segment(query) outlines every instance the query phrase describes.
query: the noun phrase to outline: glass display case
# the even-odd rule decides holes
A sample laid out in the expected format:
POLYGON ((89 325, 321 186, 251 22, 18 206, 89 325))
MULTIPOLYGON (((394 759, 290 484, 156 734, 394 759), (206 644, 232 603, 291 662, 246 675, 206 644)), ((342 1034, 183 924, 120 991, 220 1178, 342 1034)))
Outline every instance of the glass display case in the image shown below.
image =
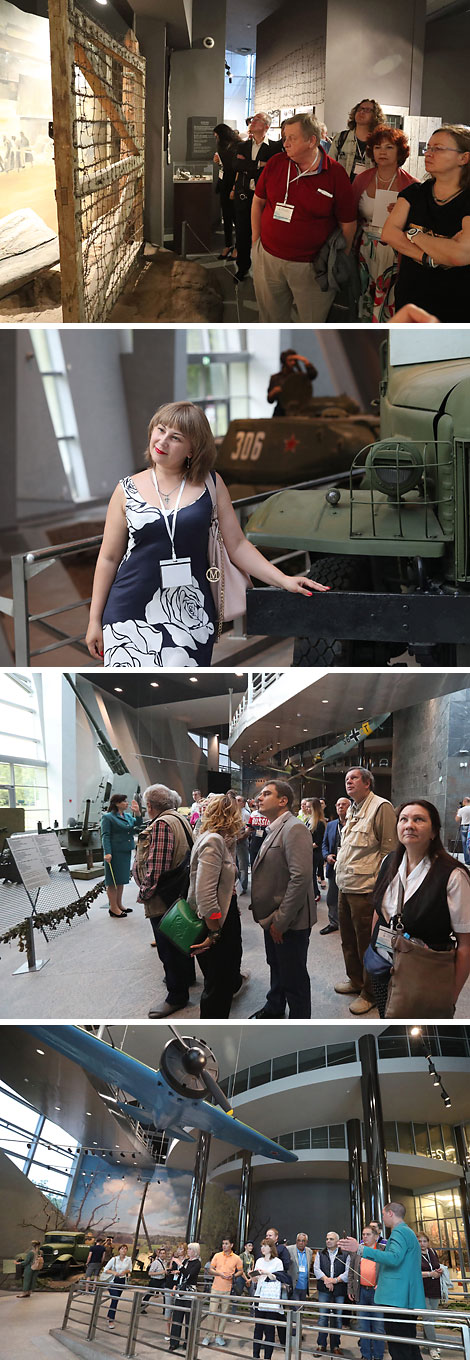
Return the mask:
POLYGON ((212 162, 205 164, 201 162, 175 162, 173 165, 173 183, 213 182, 213 166, 212 162))

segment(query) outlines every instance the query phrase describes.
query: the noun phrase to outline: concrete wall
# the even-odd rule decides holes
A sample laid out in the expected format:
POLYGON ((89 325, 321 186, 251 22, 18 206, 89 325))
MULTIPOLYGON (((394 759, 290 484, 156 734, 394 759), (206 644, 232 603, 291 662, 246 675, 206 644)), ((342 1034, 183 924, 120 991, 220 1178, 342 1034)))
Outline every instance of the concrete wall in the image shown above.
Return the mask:
POLYGON ((427 798, 437 806, 441 818, 446 846, 453 845, 456 835, 455 813, 463 796, 470 796, 470 690, 466 690, 433 699, 424 704, 397 712, 394 716, 394 739, 392 801, 396 805, 409 798, 421 796, 427 798))
POLYGON ((373 97, 383 105, 405 107, 412 113, 420 113, 425 16, 425 0, 395 0, 393 6, 377 5, 376 0, 355 0, 353 15, 350 0, 328 0, 328 11, 326 37, 325 100, 325 118, 330 132, 345 128, 349 110, 364 97, 373 97))
POLYGON ((314 104, 321 117, 325 95, 325 53, 327 0, 296 0, 294 24, 291 4, 286 3, 257 26, 255 107, 270 110, 314 104))
MULTIPOLYGON (((297 1232, 304 1231, 309 1235, 309 1244, 314 1249, 321 1247, 329 1230, 341 1232, 349 1227, 351 1222, 348 1184, 346 1180, 330 1179, 317 1180, 304 1178, 302 1182, 275 1180, 254 1184, 250 1232, 256 1240, 270 1226, 275 1226, 288 1242, 295 1242, 297 1232)), ((390 1185, 393 1197, 404 1203, 407 1211, 406 1220, 409 1226, 415 1227, 413 1194, 393 1184, 393 1178, 390 1185)))
POLYGON ((134 329, 132 350, 120 356, 122 379, 127 409, 134 468, 138 469, 143 467, 143 457, 147 444, 147 432, 149 421, 156 410, 162 403, 186 399, 186 330, 164 328, 134 329))
POLYGON ((192 116, 214 116, 214 124, 223 121, 224 105, 225 29, 225 0, 194 0, 193 13, 193 48, 189 51, 173 52, 171 60, 170 104, 171 110, 171 162, 187 161, 187 119, 192 116), (206 36, 213 36, 215 47, 208 51, 202 47, 202 39, 206 36))
POLYGON ((28 1249, 32 1238, 40 1238, 45 1231, 52 1230, 63 1221, 63 1217, 51 1204, 47 1198, 0 1149, 0 1193, 2 1204, 2 1213, 0 1217, 0 1260, 9 1259, 28 1249))
POLYGON ((459 13, 451 14, 427 24, 424 57, 422 101, 422 113, 430 115, 438 114, 445 121, 470 124, 470 92, 468 76, 468 54, 470 47, 470 10, 459 13))

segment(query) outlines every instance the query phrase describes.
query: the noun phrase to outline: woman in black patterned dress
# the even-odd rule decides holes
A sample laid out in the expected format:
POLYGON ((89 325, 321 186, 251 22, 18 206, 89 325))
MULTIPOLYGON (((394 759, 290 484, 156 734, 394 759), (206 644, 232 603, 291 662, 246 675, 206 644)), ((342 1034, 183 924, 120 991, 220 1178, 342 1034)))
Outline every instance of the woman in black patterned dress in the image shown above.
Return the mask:
POLYGON ((217 451, 206 415, 193 403, 170 403, 160 408, 150 421, 147 454, 148 467, 135 475, 123 478, 114 491, 108 510, 103 540, 96 567, 87 636, 89 653, 108 667, 128 669, 150 667, 197 667, 210 665, 215 634, 215 608, 207 576, 209 531, 213 504, 207 484, 210 475, 216 486, 219 524, 228 555, 235 565, 265 582, 305 596, 326 588, 303 576, 287 576, 267 560, 243 535, 223 480, 212 471, 217 451))

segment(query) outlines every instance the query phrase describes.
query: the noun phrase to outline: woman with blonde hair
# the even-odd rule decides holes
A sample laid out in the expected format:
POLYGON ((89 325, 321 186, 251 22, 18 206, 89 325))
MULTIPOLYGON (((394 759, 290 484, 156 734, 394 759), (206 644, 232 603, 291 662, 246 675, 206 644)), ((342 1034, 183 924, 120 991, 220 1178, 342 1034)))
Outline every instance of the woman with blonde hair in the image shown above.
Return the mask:
POLYGON ((468 322, 470 313, 470 127, 445 124, 433 133, 425 150, 426 180, 403 189, 382 230, 382 241, 392 246, 400 255, 400 266, 395 291, 397 310, 411 302, 426 310, 442 322, 468 322))
POLYGON ((221 535, 231 562, 242 571, 291 592, 307 595, 326 588, 305 577, 285 575, 248 542, 241 529, 224 482, 213 470, 217 449, 204 411, 188 401, 163 404, 149 422, 145 470, 123 478, 115 489, 108 508, 102 545, 96 565, 87 636, 87 648, 94 659, 103 659, 106 667, 130 669, 149 667, 197 667, 210 665, 216 632, 216 611, 209 578, 215 564, 209 561, 209 535, 215 498, 221 535))
POLYGON ((200 1006, 200 1018, 225 1018, 229 1016, 233 997, 241 984, 240 968, 242 953, 241 925, 235 889, 236 866, 235 855, 237 840, 244 830, 243 821, 237 804, 228 793, 220 795, 209 795, 202 813, 199 833, 191 854, 188 899, 196 913, 206 923, 207 937, 203 943, 193 947, 205 979, 200 1006))
POLYGON ((320 901, 320 892, 317 875, 323 876, 323 858, 322 851, 323 839, 326 827, 326 823, 323 817, 323 810, 321 800, 315 797, 310 799, 312 809, 311 814, 306 824, 311 833, 313 845, 313 876, 315 899, 316 903, 320 901))

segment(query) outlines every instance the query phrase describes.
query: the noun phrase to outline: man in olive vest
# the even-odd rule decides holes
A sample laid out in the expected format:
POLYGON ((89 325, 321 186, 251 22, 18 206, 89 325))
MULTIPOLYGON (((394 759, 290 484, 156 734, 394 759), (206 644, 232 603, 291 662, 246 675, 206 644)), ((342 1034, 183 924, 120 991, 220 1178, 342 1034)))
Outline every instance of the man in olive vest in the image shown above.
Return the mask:
POLYGON ((158 932, 159 922, 174 900, 186 894, 189 882, 189 853, 194 839, 187 819, 177 811, 178 795, 165 786, 156 783, 145 791, 144 798, 150 822, 139 835, 132 875, 139 886, 138 900, 144 904, 145 915, 150 919, 160 959, 163 965, 167 992, 166 1000, 149 1011, 149 1018, 163 1018, 185 1007, 189 999, 189 988, 195 981, 194 960, 184 955, 163 935, 158 932), (168 875, 179 868, 182 874, 168 880, 168 875), (162 894, 168 899, 165 878, 170 885, 170 900, 165 900, 162 894))
POLYGON ((363 1015, 376 1005, 369 977, 363 966, 364 953, 370 941, 373 912, 372 894, 380 865, 384 857, 397 847, 396 815, 390 802, 374 794, 374 777, 366 767, 355 767, 347 772, 345 780, 346 793, 353 801, 346 818, 335 866, 336 880, 339 891, 338 909, 341 940, 347 979, 335 985, 336 993, 355 996, 349 1008, 353 1015, 363 1015))

